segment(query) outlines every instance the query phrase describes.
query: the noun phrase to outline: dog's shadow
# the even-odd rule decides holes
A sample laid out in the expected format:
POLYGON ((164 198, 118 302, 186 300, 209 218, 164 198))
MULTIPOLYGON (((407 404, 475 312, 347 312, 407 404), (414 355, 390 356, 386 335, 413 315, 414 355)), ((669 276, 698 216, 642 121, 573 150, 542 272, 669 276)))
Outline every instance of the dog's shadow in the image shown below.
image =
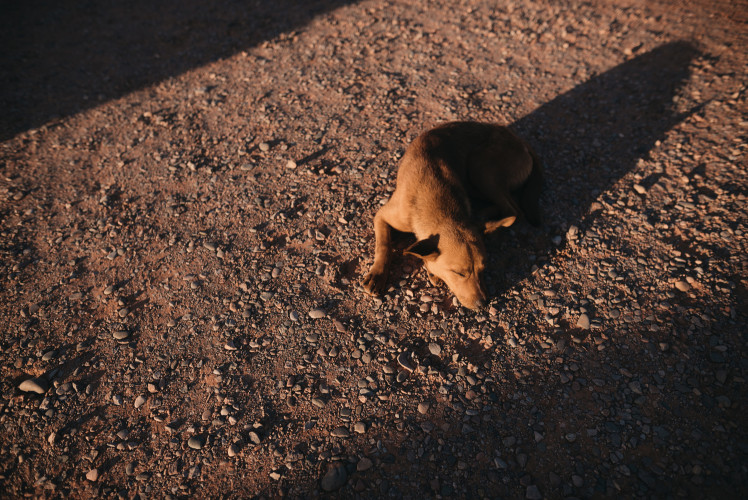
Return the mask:
POLYGON ((545 223, 544 231, 533 231, 524 224, 511 230, 517 238, 511 238, 505 234, 489 238, 487 247, 495 262, 487 274, 491 296, 497 297, 529 275, 533 265, 543 266, 543 256, 548 256, 570 226, 584 227, 590 224, 599 211, 594 210, 593 202, 636 166, 639 159, 645 158, 655 145, 665 138, 667 132, 696 111, 679 112, 674 102, 689 79, 691 62, 701 54, 693 45, 685 42, 673 42, 658 47, 593 78, 547 103, 509 126, 535 148, 545 167, 545 180, 541 202, 545 223), (537 260, 527 259, 528 248, 538 256, 537 260))

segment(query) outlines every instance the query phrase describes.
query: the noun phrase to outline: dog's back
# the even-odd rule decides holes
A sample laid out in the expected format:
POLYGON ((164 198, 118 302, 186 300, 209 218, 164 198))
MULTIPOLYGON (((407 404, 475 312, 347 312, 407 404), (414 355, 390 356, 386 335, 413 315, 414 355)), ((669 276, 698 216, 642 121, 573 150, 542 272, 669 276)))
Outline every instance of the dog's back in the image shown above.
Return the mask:
POLYGON ((427 209, 440 209, 450 215, 460 218, 472 218, 474 206, 498 206, 505 215, 519 215, 518 210, 533 224, 539 224, 540 215, 537 201, 542 183, 542 168, 537 158, 527 145, 506 127, 488 123, 468 122, 450 122, 425 132, 415 139, 404 155, 397 177, 397 189, 409 194, 409 205, 427 205, 418 207, 417 213, 427 209))

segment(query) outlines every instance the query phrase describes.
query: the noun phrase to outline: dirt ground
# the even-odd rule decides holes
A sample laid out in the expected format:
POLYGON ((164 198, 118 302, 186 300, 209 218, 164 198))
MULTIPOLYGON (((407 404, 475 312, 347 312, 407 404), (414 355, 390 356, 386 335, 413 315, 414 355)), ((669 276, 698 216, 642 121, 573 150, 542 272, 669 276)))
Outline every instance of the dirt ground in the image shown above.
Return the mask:
POLYGON ((740 1, 424 0, 149 2, 22 2, 4 6, 1 18, 0 175, 0 496, 55 498, 310 498, 743 498, 748 481, 747 294, 748 4, 740 1), (488 238, 490 307, 478 314, 458 306, 447 289, 431 287, 418 261, 398 255, 388 291, 380 300, 367 297, 358 283, 373 259, 372 216, 392 192, 398 159, 414 136, 437 123, 460 118, 510 125, 537 150, 546 167, 542 229, 521 223, 488 238))

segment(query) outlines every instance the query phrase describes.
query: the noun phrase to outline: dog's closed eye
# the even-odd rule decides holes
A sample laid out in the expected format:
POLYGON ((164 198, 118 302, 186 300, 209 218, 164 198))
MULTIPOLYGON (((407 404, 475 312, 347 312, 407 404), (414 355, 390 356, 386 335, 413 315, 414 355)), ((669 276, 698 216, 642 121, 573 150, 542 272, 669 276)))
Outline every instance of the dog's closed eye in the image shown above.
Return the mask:
POLYGON ((454 270, 450 271, 457 275, 464 278, 465 276, 466 278, 466 274, 464 274, 460 272, 454 270))

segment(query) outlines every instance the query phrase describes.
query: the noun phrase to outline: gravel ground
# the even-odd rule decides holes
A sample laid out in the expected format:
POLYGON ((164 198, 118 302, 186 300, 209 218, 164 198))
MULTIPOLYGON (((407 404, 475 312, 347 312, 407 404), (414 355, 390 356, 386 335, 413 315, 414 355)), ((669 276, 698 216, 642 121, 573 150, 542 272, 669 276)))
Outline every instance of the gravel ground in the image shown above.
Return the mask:
POLYGON ((3 56, 0 161, 0 311, 3 319, 0 361, 0 483, 4 497, 164 497, 561 498, 741 498, 748 480, 746 417, 747 241, 746 237, 748 5, 738 2, 527 0, 516 2, 419 0, 276 2, 245 7, 240 2, 166 2, 154 9, 147 2, 11 7, 2 23, 3 56), (396 257, 389 290, 380 301, 364 295, 358 282, 373 258, 372 216, 392 191, 398 158, 419 131, 454 118, 508 123, 536 149, 547 167, 541 230, 522 223, 488 239, 490 308, 476 314, 457 305, 448 290, 430 286, 421 267, 412 258, 396 257))

